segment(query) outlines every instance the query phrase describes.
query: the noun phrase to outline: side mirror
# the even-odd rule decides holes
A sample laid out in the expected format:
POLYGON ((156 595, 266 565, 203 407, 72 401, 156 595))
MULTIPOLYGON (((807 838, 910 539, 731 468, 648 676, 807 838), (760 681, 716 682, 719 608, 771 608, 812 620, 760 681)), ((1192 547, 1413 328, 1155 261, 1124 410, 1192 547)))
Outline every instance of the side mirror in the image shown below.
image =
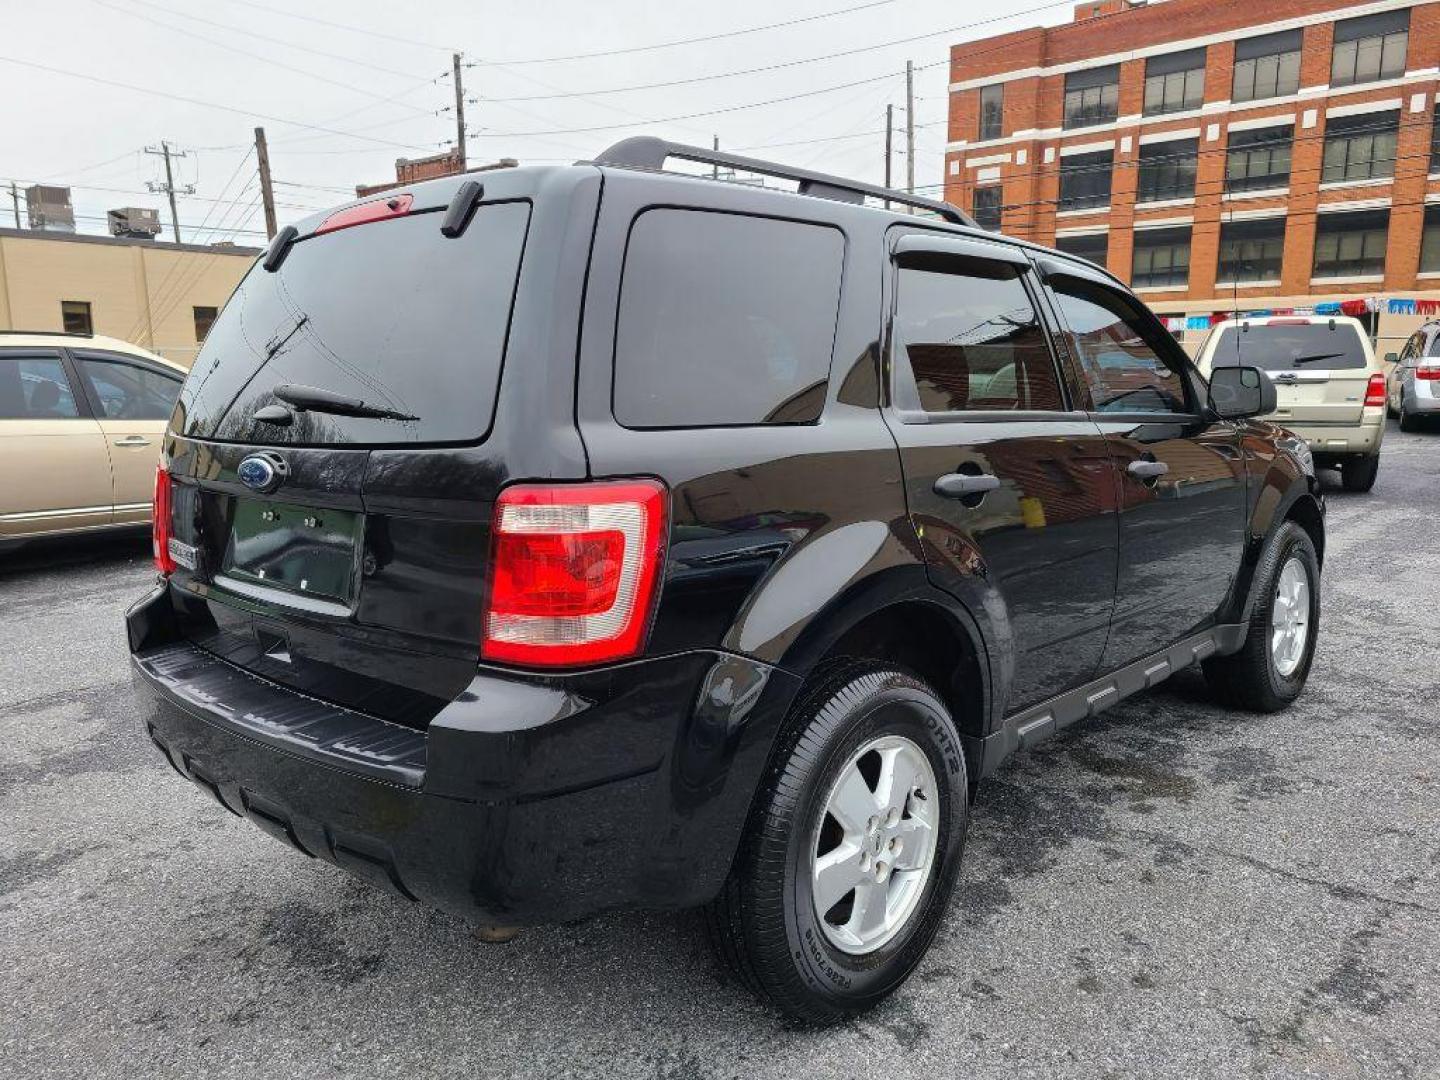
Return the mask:
POLYGON ((1261 416, 1274 412, 1277 406, 1277 395, 1275 385, 1267 373, 1259 368, 1251 366, 1227 366, 1214 369, 1211 374, 1209 400, 1211 409, 1222 419, 1239 419, 1261 416))
POLYGON ((1398 362, 1399 356, 1398 352, 1389 352, 1384 355, 1383 362, 1392 364, 1398 362))

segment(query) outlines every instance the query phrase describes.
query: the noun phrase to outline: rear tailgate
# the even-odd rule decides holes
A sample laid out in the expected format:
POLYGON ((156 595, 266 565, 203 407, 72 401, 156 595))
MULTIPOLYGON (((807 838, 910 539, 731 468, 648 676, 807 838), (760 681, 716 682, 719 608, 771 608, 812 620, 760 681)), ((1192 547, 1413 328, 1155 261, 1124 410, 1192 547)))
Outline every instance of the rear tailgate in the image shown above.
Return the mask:
POLYGON ((1296 426, 1358 426, 1363 420, 1364 400, 1372 366, 1369 351, 1353 322, 1299 319, 1264 323, 1242 323, 1222 327, 1211 362, 1213 367, 1240 364, 1258 366, 1269 372, 1277 387, 1277 409, 1272 418, 1281 423, 1296 426))
POLYGON ((555 404, 534 385, 573 387, 573 327, 578 311, 579 280, 556 282, 554 266, 536 268, 533 199, 489 197, 517 183, 514 175, 487 181, 487 194, 459 238, 442 237, 440 225, 452 185, 401 213, 343 229, 303 233, 273 273, 256 264, 218 319, 181 395, 166 448, 173 485, 172 529, 179 561, 170 590, 186 638, 239 666, 319 699, 420 728, 473 680, 478 657, 493 503, 511 475, 585 476, 569 391, 555 404), (569 325, 569 370, 559 376, 513 341, 522 302, 550 311, 562 334, 569 325), (295 386, 365 403, 349 413, 324 406, 295 406, 295 386), (523 302, 520 278, 540 272, 551 290, 523 302), (550 432, 545 408, 569 418, 569 431, 550 432), (502 410, 502 380, 512 406, 502 410))

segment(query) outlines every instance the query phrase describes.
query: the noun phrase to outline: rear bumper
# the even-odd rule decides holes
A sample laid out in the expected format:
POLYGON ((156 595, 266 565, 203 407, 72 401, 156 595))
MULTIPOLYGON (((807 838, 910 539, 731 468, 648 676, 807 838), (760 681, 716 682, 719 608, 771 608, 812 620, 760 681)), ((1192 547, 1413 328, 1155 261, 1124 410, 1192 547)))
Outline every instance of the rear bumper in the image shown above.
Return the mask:
POLYGON ((143 727, 171 765, 229 809, 308 856, 324 858, 401 897, 478 921, 510 925, 562 921, 617 907, 683 907, 702 903, 717 893, 727 874, 774 736, 798 684, 792 676, 751 660, 701 651, 574 675, 531 680, 482 668, 469 688, 422 732, 319 702, 247 673, 166 632, 168 599, 163 588, 136 605, 129 615, 133 673, 143 727))
POLYGON ((1305 440, 1317 457, 1328 455, 1368 455, 1378 453, 1382 445, 1385 428, 1385 408, 1375 407, 1365 410, 1367 415, 1359 425, 1296 424, 1286 423, 1288 429, 1305 440))
POLYGON ((1402 402, 1405 412, 1414 414, 1427 414, 1440 412, 1440 384, 1427 380, 1423 383, 1417 380, 1414 385, 1402 389, 1402 402))

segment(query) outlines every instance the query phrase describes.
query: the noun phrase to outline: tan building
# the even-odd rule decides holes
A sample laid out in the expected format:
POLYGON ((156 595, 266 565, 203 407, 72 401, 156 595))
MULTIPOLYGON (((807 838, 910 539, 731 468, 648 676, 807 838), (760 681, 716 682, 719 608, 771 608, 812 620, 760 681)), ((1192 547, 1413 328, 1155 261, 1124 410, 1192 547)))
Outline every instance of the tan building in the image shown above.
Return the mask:
POLYGON ((159 243, 147 240, 79 235, 0 228, 0 329, 87 332, 124 339, 189 368, 213 320, 260 251, 249 247, 159 243))

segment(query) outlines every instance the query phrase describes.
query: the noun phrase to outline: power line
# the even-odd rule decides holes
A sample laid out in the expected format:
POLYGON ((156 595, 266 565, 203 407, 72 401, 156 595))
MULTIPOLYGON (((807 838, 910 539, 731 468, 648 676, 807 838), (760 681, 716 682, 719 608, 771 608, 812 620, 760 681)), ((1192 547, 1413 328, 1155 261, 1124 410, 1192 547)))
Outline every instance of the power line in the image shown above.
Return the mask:
POLYGON ((361 35, 443 52, 451 52, 455 49, 450 45, 441 45, 402 36, 382 31, 378 31, 325 19, 259 3, 254 0, 225 0, 227 2, 287 18, 303 21, 361 35))
POLYGON ((558 56, 485 61, 478 62, 483 66, 514 66, 556 63, 633 54, 726 39, 795 26, 847 15, 891 4, 896 0, 872 0, 870 2, 843 9, 795 18, 775 23, 658 43, 558 56))
MULTIPOLYGON (((105 0, 91 0, 97 5, 117 12, 130 18, 140 19, 170 31, 208 44, 317 81, 380 100, 392 100, 351 83, 339 81, 263 55, 166 22, 140 12, 132 11, 105 0)), ((434 111, 398 102, 393 102, 421 116, 434 116, 434 111)))
POLYGON ((857 55, 888 48, 955 34, 995 23, 1042 12, 1055 8, 1072 6, 1074 0, 1060 0, 1017 12, 978 20, 943 29, 819 55, 788 60, 761 66, 658 82, 572 92, 485 99, 489 101, 530 101, 549 100, 573 97, 586 97, 660 89, 730 78, 743 77, 857 55))
POLYGON ((0 56, 0 63, 7 63, 52 74, 61 75, 103 85, 243 116, 330 134, 354 138, 384 146, 429 152, 432 148, 372 137, 242 108, 127 83, 8 56, 0 56))

